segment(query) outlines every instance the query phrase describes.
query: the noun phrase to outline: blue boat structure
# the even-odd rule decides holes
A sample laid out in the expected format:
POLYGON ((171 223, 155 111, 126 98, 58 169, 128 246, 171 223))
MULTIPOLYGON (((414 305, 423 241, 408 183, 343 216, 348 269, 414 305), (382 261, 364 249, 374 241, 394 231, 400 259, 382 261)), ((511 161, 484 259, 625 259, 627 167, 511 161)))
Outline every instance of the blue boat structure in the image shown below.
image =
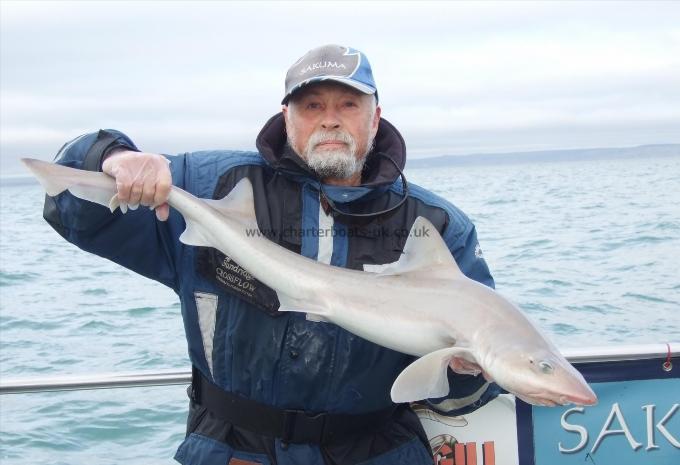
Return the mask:
POLYGON ((571 405, 548 408, 532 406, 505 394, 471 414, 460 417, 444 417, 421 406, 415 408, 427 432, 437 465, 676 465, 680 463, 680 343, 645 345, 597 347, 562 350, 563 354, 583 375, 598 396, 599 402, 596 406, 580 407, 571 405))

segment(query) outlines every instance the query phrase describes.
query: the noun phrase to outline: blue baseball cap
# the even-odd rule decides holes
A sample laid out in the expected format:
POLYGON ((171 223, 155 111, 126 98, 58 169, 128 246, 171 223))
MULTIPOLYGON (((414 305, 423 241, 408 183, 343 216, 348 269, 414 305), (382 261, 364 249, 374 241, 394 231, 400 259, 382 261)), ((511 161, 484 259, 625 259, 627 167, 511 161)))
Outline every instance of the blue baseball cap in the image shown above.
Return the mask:
POLYGON ((310 50, 289 68, 285 81, 285 96, 281 103, 286 106, 293 93, 309 83, 327 80, 338 82, 358 90, 366 94, 375 95, 377 101, 377 90, 369 61, 363 53, 353 48, 337 45, 326 45, 310 50))

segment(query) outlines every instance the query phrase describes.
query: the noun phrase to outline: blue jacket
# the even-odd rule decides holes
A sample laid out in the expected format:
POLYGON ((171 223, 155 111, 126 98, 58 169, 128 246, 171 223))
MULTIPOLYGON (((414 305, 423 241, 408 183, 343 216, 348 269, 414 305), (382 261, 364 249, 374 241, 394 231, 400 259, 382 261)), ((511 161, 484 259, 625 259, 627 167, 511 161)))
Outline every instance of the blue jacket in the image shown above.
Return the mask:
MULTIPOLYGON (((184 245, 177 239, 184 229, 184 219, 173 210, 167 222, 158 222, 146 208, 122 214, 65 194, 46 199, 45 218, 69 242, 173 288, 180 298, 190 359, 203 375, 225 390, 268 405, 311 412, 364 413, 390 406, 389 389, 395 378, 414 358, 366 341, 330 323, 308 321, 303 313, 277 313, 278 303, 275 292, 253 278, 237 264, 214 249, 184 245)), ((258 226, 272 240, 297 253, 338 266, 359 269, 365 264, 381 264, 397 261, 415 217, 425 216, 438 228, 464 274, 491 287, 494 283, 479 250, 474 226, 460 210, 430 192, 411 184, 406 203, 385 217, 356 222, 341 215, 332 222, 333 235, 318 235, 320 214, 325 214, 318 181, 293 152, 286 148, 281 114, 269 120, 257 139, 258 152, 208 151, 169 156, 173 184, 203 198, 222 198, 245 175, 253 182, 258 226)), ((232 428, 191 404, 187 435, 175 458, 183 464, 226 464, 230 457, 256 458, 263 463, 330 463, 405 464, 432 463, 424 443, 422 430, 411 411, 401 413, 386 438, 361 438, 361 445, 340 444, 327 448, 311 445, 292 445, 282 448, 278 439, 251 456, 237 449, 232 428)), ((381 119, 374 153, 381 152, 381 157, 370 155, 360 187, 325 187, 324 192, 341 210, 355 212, 376 211, 397 203, 404 193, 398 170, 405 162, 405 144, 395 127, 381 119)), ((77 168, 99 170, 102 157, 116 146, 137 150, 133 142, 121 132, 110 130, 83 135, 63 146, 56 162, 77 168)), ((428 403, 441 413, 460 414, 476 409, 498 394, 497 386, 485 383, 484 378, 450 374, 452 390, 445 399, 430 399, 428 403)))

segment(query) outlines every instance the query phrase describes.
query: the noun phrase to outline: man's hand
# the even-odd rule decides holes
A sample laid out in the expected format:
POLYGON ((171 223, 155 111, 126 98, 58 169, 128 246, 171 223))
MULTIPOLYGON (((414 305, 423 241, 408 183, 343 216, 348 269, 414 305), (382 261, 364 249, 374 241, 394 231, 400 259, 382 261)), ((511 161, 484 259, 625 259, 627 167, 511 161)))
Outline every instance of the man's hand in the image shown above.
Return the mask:
POLYGON ((494 382, 490 375, 483 370, 481 368, 478 364, 469 361, 463 358, 459 357, 453 357, 449 362, 449 366, 451 370, 457 373, 462 374, 477 376, 481 373, 487 382, 494 382))
POLYGON ((169 215, 169 207, 167 201, 172 183, 172 179, 167 159, 161 155, 149 153, 137 152, 126 150, 113 151, 106 157, 102 165, 102 171, 116 179, 118 200, 123 204, 128 204, 130 209, 136 209, 139 204, 155 209, 156 217, 161 221, 166 221, 169 215))

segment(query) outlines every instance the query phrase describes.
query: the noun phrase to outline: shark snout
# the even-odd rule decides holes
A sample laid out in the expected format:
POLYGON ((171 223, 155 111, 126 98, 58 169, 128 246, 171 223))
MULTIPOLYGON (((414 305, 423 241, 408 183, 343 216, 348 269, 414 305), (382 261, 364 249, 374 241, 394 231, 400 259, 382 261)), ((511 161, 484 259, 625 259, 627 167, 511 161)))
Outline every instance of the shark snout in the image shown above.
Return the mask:
POLYGON ((597 404, 597 396, 584 378, 583 375, 565 361, 566 365, 564 374, 565 380, 564 386, 566 386, 564 400, 568 403, 572 403, 578 405, 588 406, 597 404))
POLYGON ((573 404, 587 406, 591 406, 597 404, 597 397, 596 395, 589 386, 585 385, 586 386, 581 386, 580 392, 572 393, 565 395, 560 398, 560 404, 564 405, 569 404, 573 404))
POLYGON ((571 392, 567 393, 553 392, 536 392, 532 393, 518 394, 521 399, 531 404, 554 407, 560 405, 566 405, 573 404, 581 406, 591 406, 597 404, 597 397, 592 391, 588 392, 571 392))
POLYGON ((537 394, 536 397, 546 401, 545 405, 564 405, 573 404, 583 406, 589 406, 597 404, 597 396, 586 382, 581 380, 580 376, 570 380, 555 390, 548 389, 541 394, 537 394))

